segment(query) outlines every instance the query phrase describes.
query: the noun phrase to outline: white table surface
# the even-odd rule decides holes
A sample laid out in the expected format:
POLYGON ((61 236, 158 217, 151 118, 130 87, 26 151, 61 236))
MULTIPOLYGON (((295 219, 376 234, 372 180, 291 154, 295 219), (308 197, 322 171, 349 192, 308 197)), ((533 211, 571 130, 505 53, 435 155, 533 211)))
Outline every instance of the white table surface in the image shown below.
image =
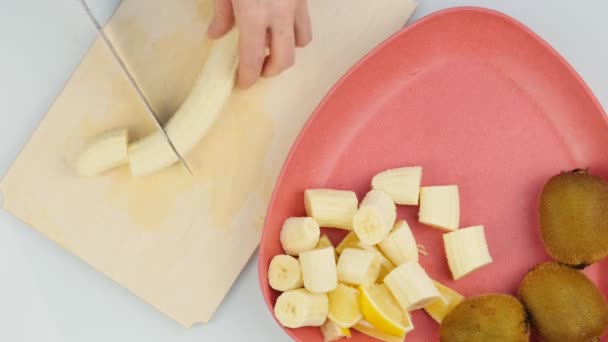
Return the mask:
MULTIPOLYGON (((211 322, 188 330, 181 327, 74 257, 4 211, 0 211, 0 341, 21 342, 169 341, 174 342, 199 341, 289 341, 288 337, 274 322, 263 302, 257 281, 257 256, 253 257, 211 322)), ((95 33, 74 0, 0 0, 0 89, 3 121, 0 127, 0 174, 4 174, 95 38, 95 33)), ((476 5, 494 8, 510 14, 530 27, 562 53, 587 82, 605 108, 608 108, 608 0, 573 1, 569 0, 418 0, 420 5, 413 20, 442 8, 460 5, 476 5)), ((88 0, 98 17, 106 21, 120 0, 88 0)))

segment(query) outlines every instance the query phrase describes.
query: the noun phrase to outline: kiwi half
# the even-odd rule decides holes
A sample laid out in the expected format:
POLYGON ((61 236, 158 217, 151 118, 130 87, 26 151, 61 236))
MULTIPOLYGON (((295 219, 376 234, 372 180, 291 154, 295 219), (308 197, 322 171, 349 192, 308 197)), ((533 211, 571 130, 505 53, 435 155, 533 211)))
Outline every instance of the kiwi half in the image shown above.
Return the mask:
POLYGON ((512 296, 504 294, 487 294, 467 299, 455 307, 442 321, 440 331, 440 342, 523 342, 529 340, 529 327, 523 305, 519 300, 512 296))
POLYGON ((532 325, 544 342, 581 342, 592 341, 603 334, 608 328, 608 306, 599 289, 580 271, 565 265, 552 262, 538 265, 526 275, 520 285, 518 294, 529 313, 532 325))

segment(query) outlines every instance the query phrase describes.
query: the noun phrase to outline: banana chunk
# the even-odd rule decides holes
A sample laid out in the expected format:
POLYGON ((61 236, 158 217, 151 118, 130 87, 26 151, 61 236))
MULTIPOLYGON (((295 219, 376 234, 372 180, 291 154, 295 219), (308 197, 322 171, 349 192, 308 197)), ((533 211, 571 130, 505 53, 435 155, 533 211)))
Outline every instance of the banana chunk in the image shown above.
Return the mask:
POLYGON ((406 312, 418 309, 426 306, 436 300, 442 300, 441 295, 432 281, 421 266, 415 262, 406 262, 396 268, 384 278, 384 283, 388 288, 397 301, 401 308, 406 312))
POLYGON ((320 235, 320 227, 314 219, 307 217, 293 217, 287 219, 283 225, 280 234, 280 241, 284 251, 287 254, 295 256, 302 252, 314 249, 319 241, 320 235))
POLYGON ((393 227, 396 219, 396 206, 390 197, 384 192, 377 190, 370 190, 361 203, 359 208, 353 218, 353 229, 360 241, 367 245, 375 245, 386 238, 393 227))
POLYGON ((413 234, 409 226, 405 220, 402 220, 396 223, 392 231, 387 238, 380 242, 378 246, 382 252, 393 264, 397 266, 409 261, 418 262, 419 258, 418 248, 413 234))
POLYGON ((385 276, 396 267, 385 256, 380 250, 377 246, 372 246, 366 245, 359 240, 355 232, 351 231, 340 243, 336 248, 336 252, 340 254, 347 248, 361 249, 372 252, 376 254, 380 261, 380 270, 379 275, 377 281, 381 283, 385 276))
POLYGON ((452 231, 458 229, 460 223, 459 194, 457 185, 451 185, 449 186, 440 186, 422 187, 420 190, 420 199, 419 222, 430 226, 448 231, 452 231))
POLYGON ((270 286, 277 291, 285 291, 303 287, 303 281, 299 261, 294 257, 287 255, 277 255, 271 260, 268 271, 268 278, 270 286))
POLYGON ((330 248, 316 249, 300 253, 299 258, 303 279, 304 287, 311 292, 316 293, 323 293, 333 291, 337 286, 337 274, 334 250, 331 246, 330 248))
POLYGON ((372 180, 372 189, 381 190, 390 196, 394 203, 402 205, 418 205, 419 199, 419 192, 422 176, 422 167, 405 167, 401 168, 391 169, 382 172, 374 176, 372 180))
POLYGON ((373 284, 377 279, 379 275, 381 266, 380 260, 375 252, 351 248, 346 248, 340 256, 338 262, 337 268, 338 280, 342 283, 353 285, 358 285, 367 286, 373 284))
POLYGON ((492 258, 489 252, 485 237, 484 227, 480 225, 462 229, 449 233, 443 235, 445 251, 450 269, 454 279, 457 280, 474 271, 492 262, 492 258))
POLYGON ((76 161, 76 172, 81 176, 91 176, 98 175, 110 169, 124 165, 128 162, 128 155, 127 151, 128 141, 128 133, 127 129, 116 129, 103 133, 89 142, 76 161))
POLYGON ((455 307, 464 300, 464 296, 460 294, 446 286, 436 281, 433 281, 439 292, 441 294, 442 300, 437 300, 428 305, 424 307, 424 309, 430 317, 434 319, 437 323, 441 324, 444 317, 455 307))
POLYGON ((357 210, 358 202, 356 194, 351 191, 324 189, 309 189, 305 191, 305 206, 307 215, 315 219, 321 227, 346 229, 351 231, 353 216, 357 210))
POLYGON ((312 293, 305 289, 297 289, 284 292, 278 298, 275 304, 274 310, 275 316, 282 325, 288 328, 298 328, 308 326, 320 326, 324 324, 327 318, 329 306, 327 295, 325 293, 319 294, 312 293))

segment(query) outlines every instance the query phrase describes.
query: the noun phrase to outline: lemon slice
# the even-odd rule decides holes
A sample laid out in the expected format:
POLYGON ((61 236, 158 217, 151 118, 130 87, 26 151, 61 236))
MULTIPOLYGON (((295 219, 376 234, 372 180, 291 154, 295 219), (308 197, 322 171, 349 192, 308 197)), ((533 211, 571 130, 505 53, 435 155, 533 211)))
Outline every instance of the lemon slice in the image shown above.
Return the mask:
POLYGON ((376 328, 370 323, 364 320, 359 321, 353 328, 355 330, 366 335, 374 338, 381 341, 386 342, 403 342, 406 336, 405 335, 401 336, 393 336, 385 333, 381 331, 376 328))
POLYGON ((350 330, 346 328, 342 328, 335 323, 328 319, 325 324, 320 327, 325 342, 335 341, 340 339, 344 337, 350 338, 351 336, 350 330))
POLYGON ((385 284, 376 284, 368 287, 359 287, 359 302, 361 311, 365 319, 377 329, 387 334, 394 336, 403 336, 414 328, 413 324, 408 314, 402 311, 394 298, 390 293, 385 284))
POLYGON ((362 319, 362 315, 359 308, 359 302, 358 298, 359 294, 359 290, 343 284, 338 284, 335 290, 328 293, 329 305, 328 318, 342 328, 349 328, 355 325, 358 321, 362 319))
POLYGON ((437 300, 423 308, 436 322, 441 324, 444 317, 456 306, 465 299, 464 297, 455 291, 436 281, 432 281, 437 288, 442 297, 443 300, 437 300))

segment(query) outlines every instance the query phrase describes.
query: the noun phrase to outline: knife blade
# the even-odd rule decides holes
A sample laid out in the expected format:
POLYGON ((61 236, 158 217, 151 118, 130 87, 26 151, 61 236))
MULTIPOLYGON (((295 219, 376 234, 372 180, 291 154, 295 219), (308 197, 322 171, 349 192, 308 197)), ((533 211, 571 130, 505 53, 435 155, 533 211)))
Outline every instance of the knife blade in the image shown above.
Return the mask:
POLYGON ((113 44, 107 36, 102 26, 93 13, 85 0, 77 0, 81 5, 84 10, 106 46, 110 51, 113 57, 127 78, 131 86, 135 91, 139 98, 142 102, 147 112, 154 122, 157 128, 164 136, 171 148, 187 171, 192 175, 191 169, 185 160, 177 150, 161 123, 159 119, 132 73, 128 68, 127 65, 118 53, 113 44))

